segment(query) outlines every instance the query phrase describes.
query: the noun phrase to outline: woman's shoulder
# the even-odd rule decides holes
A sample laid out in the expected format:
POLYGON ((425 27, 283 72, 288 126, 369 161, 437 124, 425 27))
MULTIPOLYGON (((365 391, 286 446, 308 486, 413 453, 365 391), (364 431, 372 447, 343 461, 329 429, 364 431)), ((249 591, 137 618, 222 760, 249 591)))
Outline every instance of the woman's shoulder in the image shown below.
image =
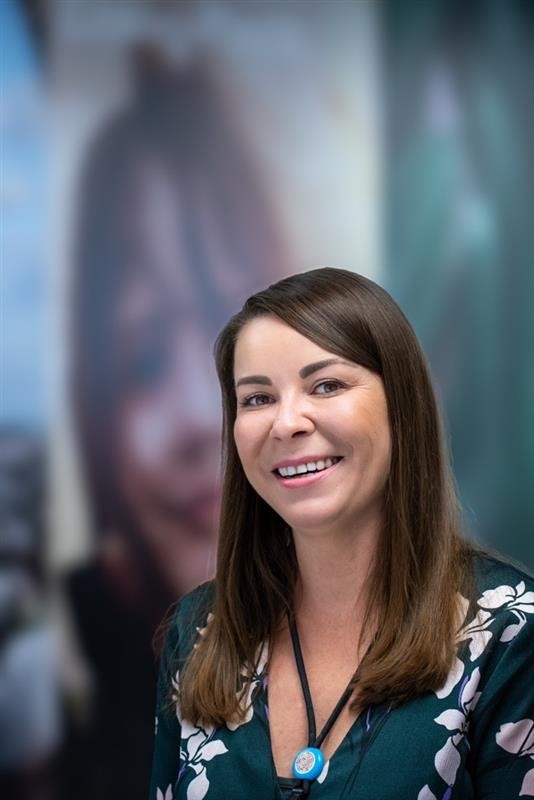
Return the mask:
POLYGON ((214 581, 207 581, 197 587, 186 595, 177 603, 173 613, 170 628, 170 636, 179 642, 181 653, 188 653, 200 629, 206 625, 214 605, 215 595, 215 586, 214 581))
POLYGON ((473 565, 474 587, 478 597, 483 595, 487 597, 492 593, 497 593, 494 597, 510 598, 517 598, 526 593, 534 590, 534 577, 526 568, 499 554, 487 552, 483 550, 475 550, 473 557, 473 565))
POLYGON ((205 612, 208 613, 212 610, 215 598, 215 581, 211 580, 201 584, 180 599, 177 605, 175 619, 182 619, 188 617, 197 617, 205 612))
POLYGON ((484 652, 489 656, 489 651, 498 645, 508 645, 514 641, 522 646, 534 647, 534 578, 527 570, 498 555, 477 551, 473 559, 473 597, 474 605, 470 607, 466 599, 464 608, 466 616, 459 636, 460 640, 468 640, 471 661, 475 660, 484 652))

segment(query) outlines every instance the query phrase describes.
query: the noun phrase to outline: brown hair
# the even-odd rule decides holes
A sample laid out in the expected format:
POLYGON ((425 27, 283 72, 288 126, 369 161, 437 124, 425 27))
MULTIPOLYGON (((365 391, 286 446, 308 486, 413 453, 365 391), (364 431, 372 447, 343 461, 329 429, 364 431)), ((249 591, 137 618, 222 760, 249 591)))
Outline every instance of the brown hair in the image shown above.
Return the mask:
POLYGON ((360 666, 358 685, 358 707, 384 702, 398 703, 422 692, 440 688, 454 659, 454 642, 458 621, 457 590, 470 594, 470 546, 461 538, 457 502, 443 442, 438 409, 424 356, 410 324, 388 293, 369 279, 348 271, 326 268, 293 275, 252 296, 226 326, 217 340, 215 353, 224 407, 224 482, 214 615, 208 630, 187 661, 181 679, 181 708, 185 718, 219 724, 241 713, 235 694, 241 664, 253 664, 257 647, 270 636, 291 606, 298 567, 292 542, 287 546, 288 525, 256 494, 244 475, 233 439, 236 404, 233 371, 235 342, 244 325, 259 315, 273 315, 326 350, 360 364, 381 376, 385 390, 392 438, 391 466, 385 492, 384 517, 365 620, 378 619, 374 645, 360 666))

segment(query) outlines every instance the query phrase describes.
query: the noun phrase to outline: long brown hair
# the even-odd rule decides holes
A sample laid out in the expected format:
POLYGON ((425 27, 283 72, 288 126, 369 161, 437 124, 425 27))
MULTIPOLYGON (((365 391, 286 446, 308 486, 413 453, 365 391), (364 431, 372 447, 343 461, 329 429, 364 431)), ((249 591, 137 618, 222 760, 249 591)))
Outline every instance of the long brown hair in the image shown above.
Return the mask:
POLYGON ((258 496, 245 477, 233 439, 236 404, 233 370, 235 342, 244 325, 259 315, 273 315, 326 350, 358 363, 381 376, 385 390, 392 438, 391 466, 385 493, 384 517, 364 624, 379 619, 373 646, 360 666, 358 685, 358 707, 384 702, 399 703, 419 693, 440 688, 454 659, 454 640, 458 621, 457 591, 470 594, 470 546, 461 538, 457 503, 444 446, 438 409, 424 356, 409 322, 387 292, 369 279, 348 271, 326 268, 293 275, 252 296, 218 336, 215 352, 224 408, 224 479, 214 616, 204 636, 187 661, 181 676, 181 705, 184 718, 220 724, 242 712, 235 693, 241 664, 253 665, 258 646, 274 632, 284 613, 291 610, 298 566, 287 524, 258 496))

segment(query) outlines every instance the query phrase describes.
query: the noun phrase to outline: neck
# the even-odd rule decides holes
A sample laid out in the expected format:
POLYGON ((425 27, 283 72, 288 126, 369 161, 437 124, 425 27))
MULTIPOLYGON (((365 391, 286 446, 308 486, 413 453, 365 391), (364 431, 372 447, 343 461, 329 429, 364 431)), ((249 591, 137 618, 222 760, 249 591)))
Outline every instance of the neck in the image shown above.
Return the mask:
POLYGON ((369 524, 354 531, 331 531, 322 533, 294 530, 293 534, 299 569, 295 612, 298 618, 307 618, 331 625, 361 624, 368 596, 368 582, 372 570, 378 542, 378 524, 369 524))

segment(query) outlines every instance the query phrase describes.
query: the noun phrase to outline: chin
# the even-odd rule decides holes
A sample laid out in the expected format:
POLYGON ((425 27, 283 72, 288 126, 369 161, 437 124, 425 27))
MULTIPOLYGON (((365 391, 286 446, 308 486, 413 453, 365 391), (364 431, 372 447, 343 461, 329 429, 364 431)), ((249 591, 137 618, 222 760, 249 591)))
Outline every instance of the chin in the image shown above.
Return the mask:
POLYGON ((340 524, 339 516, 334 515, 316 514, 308 514, 304 515, 287 515, 284 519, 291 529, 297 531, 316 535, 327 532, 339 526, 340 524))

